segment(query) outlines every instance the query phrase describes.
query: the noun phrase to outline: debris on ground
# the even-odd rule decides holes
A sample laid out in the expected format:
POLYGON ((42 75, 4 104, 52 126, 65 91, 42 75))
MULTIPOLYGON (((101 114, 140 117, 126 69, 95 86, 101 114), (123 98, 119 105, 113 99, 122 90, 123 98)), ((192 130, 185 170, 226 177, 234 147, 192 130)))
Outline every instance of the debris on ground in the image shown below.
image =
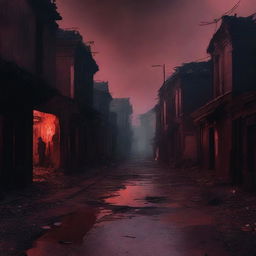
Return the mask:
POLYGON ((128 238, 135 239, 137 237, 127 235, 126 236, 122 236, 128 238))
POLYGON ((256 231, 256 227, 251 226, 253 225, 247 224, 241 228, 242 231, 247 232, 251 232, 256 231))
POLYGON ((53 225, 57 227, 61 226, 63 224, 60 222, 55 222, 53 225))
POLYGON ((73 243, 70 241, 59 241, 60 245, 61 244, 69 245, 73 243))
POLYGON ((51 228, 52 227, 47 225, 45 226, 40 227, 44 230, 50 230, 51 228))

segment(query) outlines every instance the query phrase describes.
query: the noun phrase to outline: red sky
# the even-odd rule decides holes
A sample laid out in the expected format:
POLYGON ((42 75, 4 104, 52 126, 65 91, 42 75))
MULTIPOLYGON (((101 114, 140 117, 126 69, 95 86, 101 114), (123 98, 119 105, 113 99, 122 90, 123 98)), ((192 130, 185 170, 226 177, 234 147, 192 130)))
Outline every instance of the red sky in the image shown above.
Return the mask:
MULTIPOLYGON (((162 82, 162 69, 150 67, 155 64, 166 64, 167 73, 171 74, 173 68, 185 62, 193 61, 207 56, 206 51, 209 41, 215 30, 215 25, 206 26, 202 27, 198 25, 201 21, 210 21, 221 16, 236 4, 239 0, 57 0, 58 9, 64 20, 59 24, 64 28, 77 28, 83 36, 85 41, 95 41, 94 51, 100 52, 95 57, 100 69, 95 79, 109 81, 111 91, 114 97, 130 97, 136 114, 145 112, 156 104, 157 91, 160 87, 162 82)), ((256 12, 256 0, 241 0, 240 6, 235 12, 242 17, 256 12)))

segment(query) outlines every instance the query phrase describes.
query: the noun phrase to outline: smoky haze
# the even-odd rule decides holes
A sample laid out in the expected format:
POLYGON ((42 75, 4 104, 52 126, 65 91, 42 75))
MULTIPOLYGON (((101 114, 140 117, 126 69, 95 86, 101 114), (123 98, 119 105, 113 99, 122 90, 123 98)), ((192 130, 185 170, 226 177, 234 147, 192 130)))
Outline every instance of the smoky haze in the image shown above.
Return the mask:
MULTIPOLYGON (((100 52, 94 56, 101 69, 95 77, 99 80, 108 80, 114 97, 130 97, 133 105, 135 114, 146 112, 155 104, 158 90, 163 81, 161 68, 151 68, 152 65, 165 63, 167 68, 167 74, 171 74, 174 67, 186 62, 200 59, 206 56, 206 49, 210 39, 216 29, 215 25, 199 26, 201 21, 210 21, 219 17, 236 4, 238 0, 194 0, 57 0, 59 11, 63 17, 63 21, 59 24, 64 28, 77 28, 82 33, 85 41, 96 41, 92 51, 100 52)), ((256 11, 256 0, 242 0, 236 12, 240 16, 250 15, 256 11)))

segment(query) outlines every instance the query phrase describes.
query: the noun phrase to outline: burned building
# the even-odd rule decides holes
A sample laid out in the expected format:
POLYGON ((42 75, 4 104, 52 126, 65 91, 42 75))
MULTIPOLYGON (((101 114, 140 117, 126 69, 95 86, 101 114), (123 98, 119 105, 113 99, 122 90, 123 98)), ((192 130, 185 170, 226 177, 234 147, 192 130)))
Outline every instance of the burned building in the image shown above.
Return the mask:
POLYGON ((111 103, 111 112, 112 112, 116 114, 117 124, 117 158, 120 159, 125 159, 130 156, 131 152, 132 141, 132 137, 131 116, 133 112, 132 106, 129 98, 114 98, 111 103))
POLYGON ((40 104, 46 101, 56 93, 51 87, 54 77, 55 64, 54 57, 54 37, 57 27, 56 20, 62 19, 57 12, 55 4, 48 0, 40 1, 16 0, 11 1, 3 0, 0 4, 0 56, 1 60, 0 69, 1 77, 0 122, 0 166, 0 177, 1 187, 10 188, 26 185, 32 181, 32 164, 33 118, 33 109, 40 104))
POLYGON ((98 71, 98 67, 92 56, 90 48, 83 42, 83 38, 78 31, 73 31, 59 29, 57 33, 56 46, 56 82, 55 87, 59 94, 41 107, 47 112, 56 115, 59 120, 59 136, 56 132, 56 140, 60 135, 60 143, 59 147, 60 153, 60 167, 68 171, 72 171, 80 169, 84 166, 88 165, 92 160, 95 153, 92 149, 93 141, 96 135, 94 133, 94 126, 96 125, 97 113, 93 108, 93 76, 98 71))
POLYGON ((213 169, 218 176, 227 180, 231 180, 236 184, 243 184, 256 188, 255 142, 256 120, 255 103, 256 89, 255 85, 256 77, 256 25, 254 16, 246 17, 228 16, 224 16, 220 27, 213 37, 208 48, 208 53, 212 56, 214 81, 213 84, 213 99, 192 114, 199 130, 200 146, 200 163, 203 168, 213 169))
POLYGON ((56 62, 57 72, 57 80, 56 85, 59 91, 61 91, 62 95, 68 97, 72 99, 76 99, 79 104, 79 108, 93 107, 93 80, 94 74, 98 71, 98 67, 94 59, 93 59, 90 47, 85 44, 81 35, 78 31, 72 30, 65 30, 59 29, 57 36, 57 58, 56 62))
POLYGON ((74 170, 90 161, 91 147, 94 143, 94 128, 97 124, 97 113, 93 108, 93 75, 98 71, 98 67, 93 58, 89 47, 84 44, 81 35, 75 31, 67 31, 59 30, 56 21, 61 19, 54 2, 49 0, 32 1, 28 0, 10 1, 5 1, 0 2, 1 7, 0 42, 1 95, 0 102, 0 181, 3 187, 14 188, 28 184, 32 182, 33 172, 37 167, 50 168, 62 168, 66 170, 74 170))
POLYGON ((117 129, 117 125, 116 114, 110 111, 110 105, 113 99, 109 90, 109 86, 108 82, 100 81, 94 81, 94 106, 95 110, 99 112, 101 121, 98 127, 99 131, 98 132, 98 152, 99 160, 104 163, 108 162, 116 158, 117 129))
POLYGON ((156 146, 156 156, 161 162, 178 164, 186 162, 196 163, 198 158, 197 137, 196 128, 190 115, 195 110, 206 103, 211 97, 211 62, 191 62, 177 68, 172 76, 168 78, 159 91, 159 103, 156 108, 157 123, 155 140, 156 146))
POLYGON ((109 86, 108 82, 100 81, 95 81, 94 84, 94 97, 93 101, 94 103, 93 105, 95 109, 96 110, 100 113, 103 119, 108 121, 110 118, 110 106, 112 99, 113 99, 109 90, 109 86))

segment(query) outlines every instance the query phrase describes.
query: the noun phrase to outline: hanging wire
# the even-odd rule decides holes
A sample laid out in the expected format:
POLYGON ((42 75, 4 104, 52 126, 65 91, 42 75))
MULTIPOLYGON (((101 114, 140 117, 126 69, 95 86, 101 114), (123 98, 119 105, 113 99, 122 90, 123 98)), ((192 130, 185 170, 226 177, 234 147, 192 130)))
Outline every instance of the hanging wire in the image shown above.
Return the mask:
POLYGON ((217 23, 221 20, 223 16, 230 15, 238 8, 242 0, 239 0, 231 9, 226 12, 219 18, 214 19, 213 21, 207 22, 201 22, 200 21, 199 26, 204 26, 209 25, 216 24, 216 28, 217 27, 217 23))

